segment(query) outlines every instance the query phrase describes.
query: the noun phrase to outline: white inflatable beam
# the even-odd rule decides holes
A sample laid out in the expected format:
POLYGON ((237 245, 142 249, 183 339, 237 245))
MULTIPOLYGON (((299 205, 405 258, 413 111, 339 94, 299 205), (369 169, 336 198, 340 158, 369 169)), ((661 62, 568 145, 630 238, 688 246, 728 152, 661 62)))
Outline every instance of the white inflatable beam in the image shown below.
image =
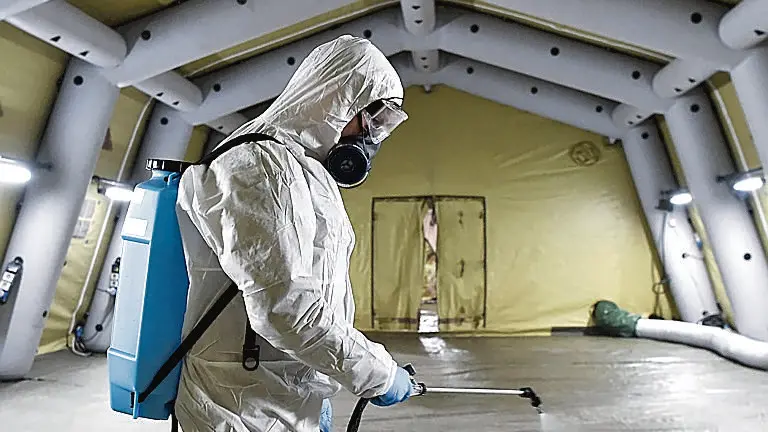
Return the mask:
POLYGON ((356 20, 333 30, 326 31, 314 36, 297 41, 196 80, 195 83, 203 90, 204 100, 200 107, 183 115, 186 120, 195 125, 208 123, 228 114, 238 111, 273 98, 279 95, 302 60, 317 46, 344 34, 350 34, 371 39, 385 55, 391 55, 404 50, 402 36, 408 34, 398 25, 402 19, 399 10, 389 10, 356 20))
POLYGON ((760 160, 763 167, 768 167, 768 47, 758 47, 753 49, 750 57, 731 71, 731 79, 745 116, 760 160))
POLYGON ((566 86, 633 106, 632 125, 638 124, 649 115, 666 111, 674 101, 660 97, 653 92, 652 79, 660 69, 658 65, 628 56, 610 53, 590 45, 479 14, 471 13, 456 14, 456 8, 445 8, 452 17, 430 34, 421 37, 411 34, 399 24, 399 19, 389 11, 384 11, 341 26, 336 29, 282 47, 197 81, 204 91, 205 100, 198 110, 188 113, 187 119, 194 124, 200 124, 222 115, 277 96, 285 85, 296 65, 317 45, 343 34, 366 35, 388 56, 404 50, 411 51, 414 64, 428 72, 437 70, 439 62, 438 49, 566 86), (509 39, 508 34, 523 35, 509 39), (218 91, 209 91, 218 83, 218 91), (286 60, 293 59, 293 65, 286 60))
POLYGON ((719 122, 708 98, 702 91, 698 90, 679 100, 666 114, 665 118, 690 190, 708 236, 734 313, 734 320, 739 333, 757 340, 768 341, 768 282, 768 261, 753 220, 747 211, 744 203, 732 194, 727 184, 717 183, 717 176, 732 174, 735 168, 719 126, 719 122))
MULTIPOLYGON (((404 26, 409 33, 416 37, 415 40, 421 38, 422 42, 430 36, 434 29, 436 24, 436 11, 435 0, 404 0, 400 2, 404 26)), ((436 71, 439 67, 440 63, 440 57, 438 49, 413 49, 411 53, 413 63, 418 68, 428 72, 436 71)), ((429 45, 428 41, 425 45, 429 45)))
MULTIPOLYGON (((731 11, 725 6, 698 0, 677 0, 672 2, 664 0, 573 0, 566 2, 555 0, 491 0, 489 4, 502 8, 574 28, 612 40, 662 53, 675 59, 653 77, 653 91, 659 98, 673 98, 682 96, 718 71, 728 71, 744 60, 749 53, 732 49, 721 41, 723 20, 734 21, 725 29, 738 28, 734 32, 745 33, 741 25, 761 26, 755 21, 767 20, 767 14, 757 15, 749 21, 743 18, 744 13, 731 11)), ((750 35, 752 44, 765 36, 759 29, 750 35)), ((742 8, 759 12, 756 7, 741 4, 734 9, 742 8)))
POLYGON ((641 109, 631 105, 621 104, 613 110, 612 117, 614 124, 621 128, 630 128, 644 122, 647 118, 651 117, 654 113, 650 111, 641 109))
MULTIPOLYGON (((252 0, 236 0, 224 2, 216 0, 192 0, 177 6, 163 10, 119 29, 128 39, 131 51, 125 62, 109 72, 113 81, 121 85, 132 84, 243 42, 257 38, 296 22, 352 4, 352 0, 316 0, 308 3, 300 0, 270 0, 259 2, 252 0)), ((564 2, 557 0, 490 0, 491 5, 576 28, 611 39, 661 52, 675 58, 705 60, 722 66, 738 64, 745 55, 724 45, 720 36, 721 20, 729 10, 727 6, 696 0, 647 0, 640 2, 633 0, 571 0, 564 2)), ((744 13, 737 7, 722 25, 725 29, 740 25, 753 7, 743 4, 744 13)), ((418 4, 422 0, 404 0, 402 4, 418 4)), ((29 3, 41 0, 22 0, 14 3, 29 3)), ((371 7, 396 2, 384 1, 371 7)))
POLYGON ((675 98, 685 94, 716 73, 718 69, 717 65, 708 62, 703 60, 691 59, 675 59, 659 71, 653 78, 653 89, 655 93, 661 97, 668 98, 675 98))
POLYGON ((663 112, 671 106, 673 101, 663 99, 654 93, 652 87, 653 76, 660 70, 660 65, 603 49, 592 45, 481 14, 461 12, 459 16, 437 30, 439 45, 441 50, 506 69, 529 75, 606 98, 634 105, 643 110, 654 112, 663 112))
POLYGON ((179 74, 171 71, 160 74, 135 84, 134 87, 142 92, 164 104, 183 112, 188 112, 197 108, 202 104, 203 98, 203 94, 199 87, 179 74))
POLYGON ((617 104, 613 101, 590 95, 535 78, 471 60, 454 57, 447 58, 445 66, 435 73, 426 73, 417 69, 405 58, 399 56, 393 62, 405 85, 433 85, 442 84, 505 105, 510 106, 605 136, 618 138, 624 134, 626 129, 617 128, 612 121, 610 113, 617 104))
POLYGON ((235 131, 238 128, 249 120, 247 117, 239 113, 232 113, 206 123, 207 126, 220 134, 228 135, 235 131))
POLYGON ((427 36, 434 30, 436 23, 436 13, 435 0, 401 0, 400 4, 403 16, 403 22, 407 31, 416 36, 427 36))
POLYGON ((119 29, 126 37, 131 48, 130 54, 121 65, 107 72, 107 76, 121 86, 131 85, 193 61, 248 41, 256 39, 294 24, 355 3, 351 0, 229 0, 190 0, 179 5, 166 9, 119 29))
POLYGON ((744 53, 729 49, 721 40, 718 30, 721 19, 729 10, 728 6, 701 0, 567 0, 487 0, 489 4, 577 29, 606 38, 649 49, 674 58, 706 60, 723 67, 736 65, 744 58, 744 53))
MULTIPOLYGON (((60 0, 52 0, 9 17, 8 22, 20 29, 82 60, 102 68, 101 72, 122 63, 127 54, 127 45, 122 36, 114 30, 84 13, 66 1, 60 0)), ((189 111, 199 106, 202 101, 202 93, 194 84, 177 73, 169 70, 135 84, 136 88, 163 103, 181 111, 189 111)), ((113 83, 118 84, 114 79, 113 83)))
MULTIPOLYGON (((203 124, 247 106, 237 99, 250 97, 244 92, 215 91, 227 83, 227 88, 249 87, 238 81, 254 81, 252 72, 259 68, 259 89, 265 101, 279 93, 296 64, 316 45, 344 33, 368 36, 388 55, 407 49, 411 51, 414 63, 427 71, 435 71, 439 65, 438 48, 469 58, 537 77, 634 106, 631 118, 620 119, 628 124, 641 119, 636 115, 665 111, 672 102, 654 93, 652 82, 660 67, 649 62, 618 54, 612 54, 590 45, 480 14, 459 12, 454 8, 443 9, 454 18, 432 33, 431 28, 436 25, 434 2, 422 0, 409 0, 401 5, 401 18, 390 10, 349 23, 339 28, 257 57, 198 82, 203 89, 174 72, 163 72, 135 84, 138 89, 168 105, 188 113, 187 119, 194 124, 203 124), (513 38, 505 37, 511 33, 525 36, 513 38), (285 58, 272 63, 273 58, 281 56, 285 58)), ((74 28, 86 28, 112 36, 108 38, 124 44, 119 34, 88 17, 83 25, 73 22, 69 25, 74 28)), ((160 13, 152 18, 188 16, 175 13, 196 14, 188 5, 199 4, 211 7, 212 3, 193 1, 160 13)), ((75 17, 77 9, 67 3, 56 0, 33 9, 23 14, 58 9, 75 17)), ((125 31, 127 37, 143 40, 142 33, 154 25, 149 17, 125 31)), ((117 72, 128 62, 127 57, 122 66, 105 72, 114 83, 125 84, 117 72)), ((27 27, 39 37, 45 37, 41 28, 27 27)), ((139 48, 133 44, 129 58, 139 48)), ((153 41, 150 29, 147 42, 153 41)), ((74 53, 78 47, 68 49, 74 53)))
POLYGON ((110 28, 63 0, 53 0, 6 18, 8 22, 16 27, 57 47, 70 54, 87 62, 103 68, 113 67, 122 63, 127 54, 127 46, 122 36, 110 28))
POLYGON ((727 13, 721 20, 718 28, 720 38, 725 45, 731 48, 739 50, 745 50, 753 47, 764 41, 768 36, 768 1, 762 0, 743 0, 727 13))
POLYGON ((0 307, 0 380, 22 378, 28 373, 33 363, 45 322, 65 261, 68 248, 97 162, 120 90, 101 76, 95 67, 75 58, 70 61, 43 135, 37 160, 52 164, 51 171, 38 171, 26 188, 23 204, 15 223, 3 263, 19 255, 24 261, 23 275, 14 300, 0 307))
POLYGON ((695 243, 694 233, 685 208, 678 208, 669 213, 657 208, 661 191, 674 190, 678 189, 666 148, 657 128, 651 121, 646 124, 630 129, 622 138, 623 148, 630 170, 655 246, 662 260, 676 307, 683 321, 696 323, 706 316, 719 313, 713 289, 705 262, 698 258, 700 252, 695 243))
MULTIPOLYGON (((439 64, 438 48, 501 67, 539 77, 567 86, 636 106, 640 112, 663 112, 672 102, 653 93, 651 77, 660 69, 655 64, 619 54, 612 54, 590 45, 479 14, 458 12, 455 8, 440 9, 454 18, 430 34, 428 30, 434 20, 434 4, 421 0, 410 0, 401 6, 399 14, 391 10, 356 20, 341 27, 262 55, 197 82, 203 86, 202 92, 192 83, 173 72, 165 72, 138 83, 136 87, 164 103, 188 113, 188 119, 194 124, 201 124, 246 107, 238 98, 248 98, 248 93, 209 92, 217 82, 220 88, 226 80, 235 80, 227 84, 227 88, 240 88, 238 80, 256 81, 249 86, 257 85, 264 94, 263 100, 273 97, 281 90, 294 67, 316 45, 344 33, 368 36, 388 55, 407 49, 412 52, 414 63, 428 71, 436 70, 439 64), (509 33, 521 34, 526 37, 508 38, 509 33), (253 75, 258 65, 259 75, 253 75)), ((135 23, 126 33, 129 38, 136 37, 141 40, 142 27, 135 23)), ((170 12, 200 2, 194 1, 171 9, 156 16, 177 17, 170 12)), ((122 78, 107 69, 106 74, 114 82, 120 84, 122 78)), ((57 7, 75 9, 66 3, 56 1, 57 7)), ((101 31, 113 32, 101 24, 101 31)), ((132 46, 130 57, 138 47, 132 46)), ((144 27, 149 26, 150 21, 144 20, 144 27)))
MULTIPOLYGON (((708 46, 708 56, 692 56, 688 54, 661 70, 655 64, 619 54, 612 54, 590 45, 476 13, 459 13, 453 8, 444 9, 458 18, 432 33, 436 20, 434 1, 408 0, 401 3, 404 27, 394 39, 400 39, 407 34, 406 48, 413 53, 413 62, 428 71, 436 69, 439 63, 438 48, 504 68, 537 76, 554 82, 636 106, 639 111, 662 112, 671 105, 669 98, 679 96, 708 77, 721 65, 738 63, 745 55, 716 44, 708 46), (712 52, 728 52, 728 56, 712 56, 712 52), (521 34, 526 37, 507 38, 510 33, 521 34)), ((265 5, 256 5, 253 0, 238 0, 226 3, 209 0, 195 0, 157 13, 121 29, 131 49, 126 58, 126 42, 120 34, 86 15, 65 1, 53 0, 11 17, 10 21, 18 27, 96 65, 105 67, 105 76, 120 86, 131 84, 164 103, 183 111, 191 111, 201 104, 202 94, 193 84, 169 69, 262 34, 267 30, 252 24, 240 26, 231 23, 259 15, 259 20, 274 16, 280 22, 287 20, 285 1, 277 2, 268 14, 255 14, 265 5), (234 20, 220 27, 213 24, 223 19, 234 20)), ((671 4, 652 0, 660 9, 649 9, 630 0, 576 0, 550 8, 540 8, 552 0, 537 2, 499 0, 499 5, 515 4, 518 10, 562 22, 585 25, 597 33, 620 40, 628 34, 637 37, 667 35, 662 39, 675 43, 693 38, 692 48, 717 36, 713 20, 723 15, 724 9, 716 5, 701 5, 685 0, 671 4), (646 26, 618 26, 627 16, 609 20, 593 17, 616 14, 631 14, 630 20, 653 26, 653 31, 645 30, 646 26), (690 22, 685 27, 659 21, 663 9, 667 21, 677 22, 685 15, 690 22), (599 8, 598 14, 584 13, 599 8)), ((345 0, 320 0, 312 3, 311 8, 300 8, 303 13, 346 4, 345 0)), ((629 40, 636 44, 644 40, 629 40)))
POLYGON ((412 61, 415 66, 426 72, 433 72, 438 70, 440 66, 440 55, 438 50, 416 50, 411 52, 412 61))
POLYGON ((210 133, 205 145, 203 154, 206 155, 210 154, 223 140, 227 138, 228 135, 221 134, 215 133, 210 133))
POLYGON ((0 0, 0 20, 4 20, 9 17, 12 16, 39 5, 50 0, 0 0))
POLYGON ((212 131, 218 133, 210 133, 204 147, 204 156, 209 153, 225 139, 231 134, 237 131, 241 126, 265 112, 269 105, 265 103, 256 106, 249 109, 247 114, 238 113, 234 113, 224 118, 216 120, 220 123, 212 122, 208 124, 212 131))
MULTIPOLYGON (((584 43, 530 29, 479 14, 452 15, 447 23, 425 37, 412 35, 402 27, 399 11, 388 10, 362 18, 312 37, 289 44, 195 81, 203 89, 204 101, 198 109, 184 115, 192 124, 202 124, 227 114, 275 97, 281 92, 296 67, 313 48, 342 34, 366 36, 388 56, 406 50, 414 53, 414 64, 427 71, 435 71, 439 60, 435 50, 439 48, 506 69, 532 76, 536 76, 554 83, 639 107, 633 117, 642 112, 645 119, 649 115, 666 111, 674 101, 658 97, 652 90, 652 78, 659 68, 656 64, 622 55, 612 54, 584 43), (509 39, 509 34, 523 35, 509 39)), ((453 13, 457 9, 445 9, 453 13)))

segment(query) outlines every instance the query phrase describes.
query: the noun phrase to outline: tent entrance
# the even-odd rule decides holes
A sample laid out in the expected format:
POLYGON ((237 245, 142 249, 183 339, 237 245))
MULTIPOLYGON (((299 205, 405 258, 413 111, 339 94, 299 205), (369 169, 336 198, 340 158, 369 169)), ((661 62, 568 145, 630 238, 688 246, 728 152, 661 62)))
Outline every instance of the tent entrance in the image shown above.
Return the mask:
POLYGON ((486 227, 485 200, 481 197, 428 196, 418 197, 374 198, 372 206, 372 327, 381 330, 408 331, 423 333, 469 331, 484 327, 486 323, 486 227))

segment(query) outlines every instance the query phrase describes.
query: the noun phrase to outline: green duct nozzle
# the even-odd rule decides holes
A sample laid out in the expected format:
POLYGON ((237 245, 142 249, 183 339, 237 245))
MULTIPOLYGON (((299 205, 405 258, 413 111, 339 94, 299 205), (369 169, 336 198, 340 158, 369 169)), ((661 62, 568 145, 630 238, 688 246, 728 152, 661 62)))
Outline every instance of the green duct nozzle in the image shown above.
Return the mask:
POLYGON ((636 337, 636 325, 641 316, 626 311, 618 307, 615 303, 605 300, 601 300, 595 303, 593 311, 593 316, 596 326, 601 332, 611 336, 622 337, 636 337))

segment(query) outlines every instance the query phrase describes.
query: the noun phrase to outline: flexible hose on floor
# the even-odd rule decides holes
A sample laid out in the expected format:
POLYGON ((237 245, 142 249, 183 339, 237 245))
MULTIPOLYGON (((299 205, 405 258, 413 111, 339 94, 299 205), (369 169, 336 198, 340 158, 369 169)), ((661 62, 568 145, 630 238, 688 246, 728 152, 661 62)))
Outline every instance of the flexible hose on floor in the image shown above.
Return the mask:
POLYGON ((638 337, 680 343, 710 350, 724 357, 753 368, 768 370, 768 343, 752 339, 726 329, 678 321, 664 320, 638 319, 635 331, 638 337))

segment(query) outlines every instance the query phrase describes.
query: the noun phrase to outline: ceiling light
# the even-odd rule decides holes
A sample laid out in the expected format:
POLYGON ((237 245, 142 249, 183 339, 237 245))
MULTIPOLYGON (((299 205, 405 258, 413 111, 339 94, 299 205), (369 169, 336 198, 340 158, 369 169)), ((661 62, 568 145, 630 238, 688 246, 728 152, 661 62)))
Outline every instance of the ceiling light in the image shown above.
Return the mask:
POLYGON ((692 202, 693 198, 690 192, 686 189, 676 189, 672 190, 665 190, 661 191, 657 207, 658 210, 669 212, 675 212, 675 206, 683 206, 692 202))
POLYGON ((757 168, 743 172, 739 172, 717 177, 717 181, 721 183, 725 183, 733 190, 737 192, 753 192, 761 188, 766 183, 762 172, 762 168, 757 168))
POLYGON ((108 198, 114 201, 131 201, 134 195, 134 191, 123 187, 115 186, 111 186, 106 189, 105 194, 108 198))
POLYGON ((97 192, 106 196, 111 200, 116 201, 132 201, 134 194, 134 189, 131 184, 123 183, 117 181, 94 176, 93 180, 97 182, 97 192))
POLYGON ((15 184, 23 184, 28 182, 32 177, 32 173, 30 169, 27 165, 20 161, 0 156, 0 183, 15 184))
POLYGON ((685 191, 677 191, 672 194, 669 199, 670 203, 674 205, 684 205, 689 204, 693 200, 692 196, 689 192, 685 191))
POLYGON ((761 188, 764 184, 764 179, 761 177, 749 177, 737 181, 733 184, 732 188, 737 191, 748 192, 755 191, 761 188))

